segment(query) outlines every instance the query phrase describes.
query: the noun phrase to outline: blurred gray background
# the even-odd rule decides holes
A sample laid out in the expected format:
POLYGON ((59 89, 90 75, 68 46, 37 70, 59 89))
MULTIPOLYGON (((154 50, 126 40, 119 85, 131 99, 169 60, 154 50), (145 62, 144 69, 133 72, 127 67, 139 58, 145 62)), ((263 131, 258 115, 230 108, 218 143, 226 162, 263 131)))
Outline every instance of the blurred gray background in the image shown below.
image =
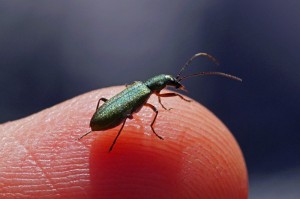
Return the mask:
POLYGON ((257 0, 251 1, 229 0, 187 0, 151 1, 137 0, 115 1, 81 1, 77 0, 43 1, 23 1, 9 0, 0 2, 0 114, 0 123, 21 118, 68 99, 94 89, 133 82, 135 80, 144 80, 155 75, 163 73, 176 75, 187 59, 197 52, 207 52, 217 57, 222 65, 216 66, 205 59, 198 59, 184 74, 202 71, 222 71, 243 77, 243 84, 218 77, 200 77, 187 80, 183 83, 189 91, 188 95, 200 102, 217 115, 231 130, 238 141, 245 156, 249 172, 250 186, 250 198, 300 198, 300 105, 300 61, 299 57, 300 45, 300 1, 296 0, 257 0))

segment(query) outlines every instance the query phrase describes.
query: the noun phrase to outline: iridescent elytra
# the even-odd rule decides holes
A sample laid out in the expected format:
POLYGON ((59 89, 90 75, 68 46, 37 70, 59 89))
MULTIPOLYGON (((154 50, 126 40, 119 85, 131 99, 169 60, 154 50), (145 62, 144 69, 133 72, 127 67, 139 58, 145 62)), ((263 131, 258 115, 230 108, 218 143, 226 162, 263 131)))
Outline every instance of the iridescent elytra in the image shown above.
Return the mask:
POLYGON ((150 125, 152 131, 159 139, 164 140, 161 136, 157 134, 153 127, 158 114, 157 108, 153 105, 147 102, 149 98, 152 94, 156 94, 158 96, 158 100, 162 107, 167 110, 167 109, 161 102, 161 97, 173 97, 177 96, 185 101, 190 102, 190 100, 186 99, 181 95, 177 93, 164 93, 162 94, 159 92, 167 86, 175 87, 177 89, 184 90, 184 87, 181 83, 182 80, 195 76, 210 75, 216 75, 239 81, 242 81, 242 79, 238 77, 228 74, 221 72, 203 72, 192 74, 185 76, 180 76, 186 67, 190 65, 195 58, 203 56, 206 57, 216 64, 218 64, 217 60, 212 56, 206 53, 197 53, 188 60, 182 67, 180 71, 176 77, 169 75, 163 74, 155 76, 143 82, 141 81, 136 81, 132 84, 127 86, 124 90, 109 99, 104 98, 100 98, 97 104, 95 112, 90 121, 91 130, 78 138, 78 140, 82 138, 90 133, 94 131, 100 131, 110 129, 115 127, 123 123, 115 138, 109 150, 109 152, 112 150, 117 140, 120 135, 125 124, 127 119, 133 119, 132 115, 140 110, 144 106, 151 108, 155 113, 154 117, 150 125), (105 102, 99 107, 101 101, 105 102))

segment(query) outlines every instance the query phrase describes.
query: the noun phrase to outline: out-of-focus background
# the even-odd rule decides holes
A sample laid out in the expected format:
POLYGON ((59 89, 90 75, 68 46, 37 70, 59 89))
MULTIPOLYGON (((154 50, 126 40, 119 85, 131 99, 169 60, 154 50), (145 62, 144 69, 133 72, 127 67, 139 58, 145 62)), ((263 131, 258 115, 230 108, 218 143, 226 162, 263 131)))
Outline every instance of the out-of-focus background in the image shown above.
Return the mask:
POLYGON ((221 71, 243 77, 243 84, 218 77, 200 77, 187 80, 183 83, 189 91, 188 95, 203 104, 217 115, 231 130, 239 143, 246 159, 250 181, 250 198, 266 198, 279 199, 300 198, 300 55, 300 1, 296 0, 281 1, 277 0, 251 1, 229 0, 187 0, 151 1, 139 0, 111 1, 107 0, 97 1, 62 0, 56 1, 0 1, 0 123, 21 118, 93 89, 115 85, 128 84, 136 80, 144 80, 160 73, 176 74, 187 59, 197 52, 207 52, 217 57, 222 65, 216 66, 204 58, 195 61, 185 74, 203 71, 221 71))

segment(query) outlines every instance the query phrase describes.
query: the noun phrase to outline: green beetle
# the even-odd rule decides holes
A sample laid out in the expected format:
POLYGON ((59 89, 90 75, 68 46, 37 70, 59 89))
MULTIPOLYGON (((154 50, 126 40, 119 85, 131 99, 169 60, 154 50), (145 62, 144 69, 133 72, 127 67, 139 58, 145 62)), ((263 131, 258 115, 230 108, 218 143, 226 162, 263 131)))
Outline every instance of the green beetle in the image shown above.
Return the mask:
POLYGON ((98 131, 110 129, 117 126, 122 123, 122 125, 109 150, 110 151, 112 150, 125 124, 127 119, 133 119, 132 115, 140 110, 144 105, 150 108, 156 113, 150 125, 153 132, 157 137, 163 140, 163 138, 156 133, 153 127, 158 114, 157 108, 151 104, 147 103, 148 99, 152 94, 156 94, 158 96, 158 100, 162 107, 167 110, 165 106, 161 102, 161 97, 173 97, 177 96, 186 101, 191 102, 179 94, 175 93, 166 93, 162 94, 159 92, 167 86, 175 87, 177 89, 184 90, 184 86, 179 82, 190 77, 204 75, 217 75, 239 81, 243 81, 240 78, 227 74, 220 72, 204 72, 188 75, 189 76, 180 77, 182 72, 187 66, 191 64, 192 60, 198 57, 203 56, 207 57, 214 62, 218 63, 214 57, 206 53, 197 53, 187 61, 180 71, 176 77, 169 75, 162 74, 151 78, 144 82, 137 81, 132 84, 128 86, 122 91, 109 99, 104 98, 100 98, 97 105, 96 110, 94 114, 91 119, 90 124, 91 130, 77 139, 80 139, 94 131, 98 131), (99 107, 101 101, 105 102, 99 107))

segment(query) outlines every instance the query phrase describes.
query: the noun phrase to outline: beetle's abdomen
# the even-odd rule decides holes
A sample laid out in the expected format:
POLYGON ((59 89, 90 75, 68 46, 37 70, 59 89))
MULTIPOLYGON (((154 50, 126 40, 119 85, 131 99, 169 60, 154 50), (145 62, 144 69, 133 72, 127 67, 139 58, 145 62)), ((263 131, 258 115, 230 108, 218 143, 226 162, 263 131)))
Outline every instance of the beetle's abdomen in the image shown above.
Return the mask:
POLYGON ((90 122, 91 130, 104 130, 112 128, 119 125, 127 117, 133 113, 139 111, 142 107, 147 101, 151 94, 151 90, 147 86, 141 82, 135 82, 127 87, 127 88, 107 101, 101 106, 97 110, 94 114, 90 122))

